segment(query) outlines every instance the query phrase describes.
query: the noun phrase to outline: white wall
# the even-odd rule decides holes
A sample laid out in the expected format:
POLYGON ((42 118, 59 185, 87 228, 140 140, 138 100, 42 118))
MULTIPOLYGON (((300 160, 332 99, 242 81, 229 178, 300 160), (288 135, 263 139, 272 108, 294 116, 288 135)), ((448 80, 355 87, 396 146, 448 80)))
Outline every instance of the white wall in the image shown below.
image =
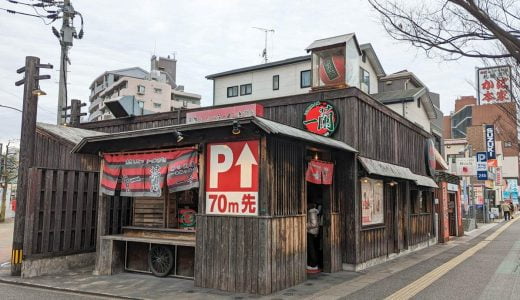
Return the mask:
MULTIPOLYGON (((214 105, 219 105, 266 99, 307 93, 311 88, 300 88, 300 72, 306 70, 311 70, 311 61, 309 57, 307 61, 247 72, 220 77, 214 78, 214 105), (252 94, 240 96, 240 85, 252 83, 252 94), (227 88, 233 86, 238 86, 239 92, 239 96, 227 98, 227 88), (274 75, 279 75, 279 90, 272 90, 272 81, 274 75)), ((353 41, 347 45, 347 76, 346 80, 349 86, 354 86, 359 88, 360 72, 359 68, 362 67, 370 73, 370 94, 378 93, 378 81, 376 72, 368 59, 363 63, 361 57, 358 53, 353 41)))
POLYGON ((362 68, 369 72, 370 76, 370 94, 374 94, 378 93, 378 79, 376 73, 376 72, 370 63, 367 57, 364 63, 361 59, 360 59, 359 63, 362 68))
MULTIPOLYGON (((420 109, 417 105, 417 101, 412 102, 404 102, 404 117, 412 122, 417 124, 421 126, 425 131, 430 132, 431 128, 430 127, 430 120, 427 115, 424 109, 422 103, 420 109)), ((390 108, 394 111, 403 116, 403 103, 395 103, 393 104, 386 104, 386 106, 390 108)))
POLYGON ((502 177, 505 178, 509 178, 511 177, 518 178, 519 174, 518 167, 518 156, 506 156, 503 158, 502 173, 502 177))
POLYGON ((257 100, 307 93, 311 88, 300 88, 300 71, 311 70, 311 62, 310 59, 307 61, 291 64, 265 69, 219 77, 214 79, 214 104, 219 105, 257 100), (240 85, 252 83, 252 94, 240 96, 240 85), (227 98, 227 88, 232 86, 238 86, 239 96, 227 98), (273 75, 279 75, 279 90, 273 90, 273 75))

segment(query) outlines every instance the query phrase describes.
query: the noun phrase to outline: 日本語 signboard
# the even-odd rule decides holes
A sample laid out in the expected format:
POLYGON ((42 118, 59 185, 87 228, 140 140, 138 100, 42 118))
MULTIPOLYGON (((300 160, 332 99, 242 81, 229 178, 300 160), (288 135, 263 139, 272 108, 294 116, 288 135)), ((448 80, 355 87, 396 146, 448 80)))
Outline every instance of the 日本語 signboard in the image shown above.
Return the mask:
POLYGON ((339 124, 339 117, 334 107, 329 103, 325 101, 317 101, 312 103, 305 109, 303 119, 303 123, 307 131, 327 137, 332 135, 336 130, 339 124))
POLYGON ((476 174, 476 161, 474 157, 470 157, 466 158, 456 158, 456 175, 463 176, 475 176, 476 174))
POLYGON ((258 193, 259 179, 258 175, 259 149, 259 142, 256 140, 246 141, 208 144, 206 156, 206 214, 227 215, 258 215, 258 193))
POLYGON ((496 159, 495 140, 495 136, 494 125, 485 125, 485 136, 486 148, 487 158, 488 160, 492 159, 496 159))
POLYGON ((498 103, 511 102, 511 82, 510 77, 511 71, 509 66, 500 66, 498 67, 481 68, 477 69, 478 99, 480 105, 487 104, 493 104, 498 103))
POLYGON ((487 166, 487 153, 485 152, 478 152, 476 153, 477 167, 477 179, 480 180, 486 180, 488 179, 487 166))
POLYGON ((518 179, 516 178, 507 178, 509 179, 505 179, 505 186, 503 190, 503 194, 502 196, 504 201, 510 201, 515 204, 518 204, 519 200, 518 189, 518 179))
POLYGON ((222 120, 255 116, 260 116, 261 118, 264 114, 264 110, 262 105, 256 104, 248 104, 244 105, 240 105, 228 107, 219 108, 207 109, 196 111, 188 111, 186 114, 186 123, 189 124, 222 120))

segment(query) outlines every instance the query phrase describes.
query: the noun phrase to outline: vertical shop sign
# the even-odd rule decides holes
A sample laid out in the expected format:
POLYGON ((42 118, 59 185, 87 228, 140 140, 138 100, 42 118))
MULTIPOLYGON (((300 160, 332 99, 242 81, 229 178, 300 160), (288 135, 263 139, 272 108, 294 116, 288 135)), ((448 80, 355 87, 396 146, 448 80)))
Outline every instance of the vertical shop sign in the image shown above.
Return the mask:
POLYGON ((495 138, 494 125, 485 125, 485 139, 487 158, 488 160, 492 159, 496 159, 495 140, 495 138))
POLYGON ((208 144, 206 154, 206 213, 220 215, 258 215, 258 192, 259 180, 258 176, 259 144, 257 140, 246 141, 208 144))
POLYGON ((486 180, 488 179, 487 168, 487 153, 485 152, 478 152, 476 153, 477 161, 477 179, 480 180, 486 180))
POLYGON ((479 105, 511 102, 511 70, 510 66, 500 66, 496 67, 482 68, 477 69, 478 97, 479 105))

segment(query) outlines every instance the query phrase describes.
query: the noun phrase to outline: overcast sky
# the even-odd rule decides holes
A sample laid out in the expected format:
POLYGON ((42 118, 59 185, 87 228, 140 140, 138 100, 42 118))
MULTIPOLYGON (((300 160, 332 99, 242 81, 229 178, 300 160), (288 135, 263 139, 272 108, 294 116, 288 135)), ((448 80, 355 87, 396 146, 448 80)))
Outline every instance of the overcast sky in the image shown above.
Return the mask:
MULTIPOLYGON (((269 55, 271 61, 304 55, 304 48, 314 40, 352 32, 356 33, 360 43, 372 43, 387 74, 406 69, 415 73, 431 90, 441 94, 441 108, 445 114, 450 112, 457 97, 463 95, 475 95, 471 83, 474 79, 474 67, 480 62, 475 60, 464 60, 448 62, 427 58, 423 52, 389 38, 379 23, 376 13, 370 8, 366 0, 339 0, 335 1, 283 0, 200 0, 180 1, 158 0, 72 0, 75 9, 83 14, 85 21, 85 34, 83 40, 75 40, 69 56, 72 64, 69 68, 69 98, 88 101, 90 83, 99 75, 107 70, 138 66, 148 70, 150 57, 154 53, 163 56, 175 54, 178 60, 177 82, 185 86, 186 91, 202 94, 203 106, 210 106, 212 97, 212 82, 204 78, 209 74, 260 63, 264 39, 263 33, 251 27, 274 28, 275 32, 269 39, 269 55)), ((13 83, 22 77, 14 71, 24 64, 24 56, 40 56, 42 63, 50 63, 55 66, 55 70, 43 70, 42 74, 52 74, 52 79, 41 82, 41 86, 49 95, 39 98, 38 121, 42 122, 55 123, 58 91, 59 43, 51 31, 51 26, 46 26, 40 19, 10 14, 0 10, 0 104, 22 108, 22 87, 15 87, 13 83)), ((0 107, 0 142, 19 137, 21 113, 0 107)), ((0 1, 0 7, 31 12, 31 8, 0 1)), ((53 24, 57 28, 61 27, 59 20, 53 24)), ((79 28, 79 18, 76 23, 79 28)))

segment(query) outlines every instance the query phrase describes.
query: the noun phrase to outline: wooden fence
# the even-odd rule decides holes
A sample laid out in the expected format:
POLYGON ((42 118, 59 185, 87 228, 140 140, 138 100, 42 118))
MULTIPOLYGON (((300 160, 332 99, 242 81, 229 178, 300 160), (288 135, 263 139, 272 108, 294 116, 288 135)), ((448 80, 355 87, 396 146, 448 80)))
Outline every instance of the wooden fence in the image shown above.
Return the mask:
MULTIPOLYGON (((98 198, 99 172, 94 172, 39 168, 29 168, 29 176, 24 246, 24 258, 37 258, 75 254, 96 251, 97 205, 98 198)), ((110 213, 112 227, 109 232, 120 233, 124 221, 130 219, 122 208, 130 207, 131 203, 128 198, 113 197, 110 213), (120 202, 125 202, 123 206, 120 202)))

